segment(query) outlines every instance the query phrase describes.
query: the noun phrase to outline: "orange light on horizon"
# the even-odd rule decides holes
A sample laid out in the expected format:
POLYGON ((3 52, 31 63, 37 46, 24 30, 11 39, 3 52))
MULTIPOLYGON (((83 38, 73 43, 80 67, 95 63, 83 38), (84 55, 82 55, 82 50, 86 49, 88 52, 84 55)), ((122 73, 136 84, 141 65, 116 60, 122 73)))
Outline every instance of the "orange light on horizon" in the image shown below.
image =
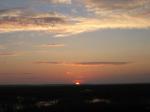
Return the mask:
POLYGON ((81 82, 77 81, 76 80, 75 85, 80 85, 80 83, 81 82))

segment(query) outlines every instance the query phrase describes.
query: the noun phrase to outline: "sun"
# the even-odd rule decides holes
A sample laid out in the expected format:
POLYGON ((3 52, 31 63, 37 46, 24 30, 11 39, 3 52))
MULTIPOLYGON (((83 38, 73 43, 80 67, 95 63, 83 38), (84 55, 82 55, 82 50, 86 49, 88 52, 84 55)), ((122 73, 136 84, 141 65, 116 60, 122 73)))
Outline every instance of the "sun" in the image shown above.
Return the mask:
POLYGON ((75 85, 80 85, 80 83, 81 82, 77 81, 76 80, 75 85))

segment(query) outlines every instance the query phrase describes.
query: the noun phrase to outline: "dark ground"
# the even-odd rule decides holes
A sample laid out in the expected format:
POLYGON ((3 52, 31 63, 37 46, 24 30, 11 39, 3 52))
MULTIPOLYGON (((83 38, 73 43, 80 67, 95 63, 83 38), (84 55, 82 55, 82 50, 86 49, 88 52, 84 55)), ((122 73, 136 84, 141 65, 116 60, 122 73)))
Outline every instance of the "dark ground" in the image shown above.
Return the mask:
POLYGON ((84 85, 80 86, 66 85, 50 85, 28 86, 22 85, 4 86, 0 86, 0 112, 114 112, 131 112, 150 112, 150 84, 136 84, 132 85, 84 85))

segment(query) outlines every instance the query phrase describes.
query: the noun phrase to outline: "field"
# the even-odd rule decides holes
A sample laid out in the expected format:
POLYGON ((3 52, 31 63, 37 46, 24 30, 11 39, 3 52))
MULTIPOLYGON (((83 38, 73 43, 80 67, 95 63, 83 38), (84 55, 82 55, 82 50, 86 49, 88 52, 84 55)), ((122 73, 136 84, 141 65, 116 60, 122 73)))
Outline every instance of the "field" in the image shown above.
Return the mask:
POLYGON ((125 85, 82 85, 78 86, 70 85, 10 85, 0 86, 0 112, 111 112, 115 111, 122 112, 130 112, 128 111, 137 112, 150 112, 150 84, 127 84, 125 85))

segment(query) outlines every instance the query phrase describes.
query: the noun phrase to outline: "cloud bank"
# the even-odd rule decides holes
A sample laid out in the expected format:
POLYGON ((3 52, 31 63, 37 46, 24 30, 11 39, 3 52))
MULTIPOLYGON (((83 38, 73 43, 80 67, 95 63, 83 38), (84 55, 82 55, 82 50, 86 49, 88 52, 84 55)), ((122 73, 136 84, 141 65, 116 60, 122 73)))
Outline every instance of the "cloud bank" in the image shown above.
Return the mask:
MULTIPOLYGON (((82 4, 85 9, 89 14, 93 14, 93 16, 75 16, 58 12, 53 11, 48 13, 49 12, 28 11, 28 10, 24 8, 17 9, 8 9, 0 10, 0 31, 1 33, 18 31, 46 31, 52 33, 57 37, 74 35, 77 34, 85 32, 89 32, 102 29, 141 29, 150 28, 150 1, 148 0, 81 0, 82 4)), ((71 0, 46 0, 43 2, 53 3, 57 4, 64 3, 66 4, 71 3, 71 0)), ((59 4, 55 6, 59 8, 59 4)))
POLYGON ((68 63, 66 62, 52 61, 38 61, 33 63, 38 64, 45 64, 58 65, 65 65, 78 66, 95 66, 108 65, 116 65, 114 66, 121 65, 125 65, 131 63, 129 62, 99 62, 101 61, 93 62, 72 62, 68 63))

